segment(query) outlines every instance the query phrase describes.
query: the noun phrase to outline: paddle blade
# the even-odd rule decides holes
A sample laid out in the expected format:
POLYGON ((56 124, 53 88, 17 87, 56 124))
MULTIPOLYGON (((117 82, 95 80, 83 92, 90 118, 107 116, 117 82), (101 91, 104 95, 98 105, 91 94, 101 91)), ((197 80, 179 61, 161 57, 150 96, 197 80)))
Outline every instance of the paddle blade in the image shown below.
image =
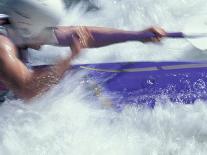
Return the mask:
POLYGON ((196 39, 188 39, 189 42, 195 47, 201 50, 207 50, 207 38, 198 38, 196 39))
MULTIPOLYGON (((207 33, 207 15, 198 15, 200 16, 196 16, 189 19, 190 20, 185 23, 187 23, 184 30, 185 34, 196 34, 207 33)), ((202 36, 204 37, 197 37, 193 38, 193 37, 186 38, 193 46, 201 50, 207 50, 207 36, 202 36)))

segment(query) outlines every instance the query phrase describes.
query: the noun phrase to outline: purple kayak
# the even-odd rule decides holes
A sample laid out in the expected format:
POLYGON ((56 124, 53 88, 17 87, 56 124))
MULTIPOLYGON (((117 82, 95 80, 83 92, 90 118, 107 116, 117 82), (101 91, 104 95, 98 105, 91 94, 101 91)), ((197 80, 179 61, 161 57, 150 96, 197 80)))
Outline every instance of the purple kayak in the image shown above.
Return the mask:
POLYGON ((95 96, 102 99, 102 101, 107 102, 116 107, 121 107, 127 104, 140 105, 154 108, 156 102, 160 97, 164 97, 168 99, 173 103, 192 104, 198 99, 207 100, 207 63, 203 62, 197 63, 199 62, 124 62, 122 63, 108 63, 94 64, 78 65, 74 65, 72 70, 76 72, 83 70, 87 71, 83 78, 83 79, 90 90, 94 91, 95 96))

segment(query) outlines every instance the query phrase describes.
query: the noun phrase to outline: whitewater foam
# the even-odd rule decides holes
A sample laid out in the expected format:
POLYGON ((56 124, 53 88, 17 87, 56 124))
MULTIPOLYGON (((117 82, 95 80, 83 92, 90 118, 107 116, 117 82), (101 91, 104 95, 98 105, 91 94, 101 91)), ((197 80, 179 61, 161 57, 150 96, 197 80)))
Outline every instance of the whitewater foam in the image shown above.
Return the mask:
MULTIPOLYGON (((168 99, 162 98, 158 100, 155 109, 148 109, 131 106, 126 107, 122 112, 117 112, 112 109, 106 109, 96 105, 99 104, 87 90, 83 89, 80 78, 84 73, 78 73, 74 75, 68 74, 61 83, 43 97, 38 98, 30 103, 24 103, 20 100, 8 100, 0 107, 0 154, 5 155, 27 155, 52 154, 89 155, 95 154, 106 155, 112 155, 116 154, 123 155, 129 154, 156 155, 169 155, 173 154, 192 155, 196 154, 205 155, 207 151, 207 105, 205 101, 198 101, 193 105, 172 104, 168 99)), ((202 0, 176 0, 172 1, 168 0, 147 0, 143 1, 131 0, 110 1, 94 0, 93 2, 101 9, 96 11, 85 12, 85 8, 81 3, 75 7, 71 7, 68 13, 67 19, 63 21, 62 25, 77 25, 106 26, 131 30, 139 30, 154 25, 158 25, 162 26, 169 31, 180 31, 183 27, 187 19, 193 15, 198 14, 198 9, 201 13, 205 13, 206 1, 202 0)), ((127 43, 96 49, 92 49, 85 50, 81 56, 72 63, 90 63, 120 61, 129 61, 154 60, 158 61, 179 60, 202 60, 206 59, 206 53, 193 48, 189 43, 183 40, 165 40, 160 44, 156 45, 150 44, 145 45, 137 42, 131 43, 127 43)))

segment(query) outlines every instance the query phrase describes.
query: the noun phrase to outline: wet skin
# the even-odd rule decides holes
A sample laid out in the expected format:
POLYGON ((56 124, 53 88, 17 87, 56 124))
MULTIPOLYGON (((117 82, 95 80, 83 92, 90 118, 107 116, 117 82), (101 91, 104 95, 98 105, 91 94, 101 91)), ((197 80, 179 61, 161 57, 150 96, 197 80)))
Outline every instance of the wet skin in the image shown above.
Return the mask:
MULTIPOLYGON (((56 37, 57 35, 59 39, 68 38, 61 43, 57 46, 70 46, 73 54, 69 57, 66 58, 55 65, 47 68, 35 70, 31 70, 27 68, 24 64, 18 57, 18 48, 12 40, 0 34, 0 75, 3 83, 19 97, 25 100, 28 100, 38 95, 40 95, 46 91, 51 87, 59 82, 63 75, 65 71, 69 69, 71 60, 75 58, 80 52, 82 48, 95 48, 123 42, 128 41, 136 41, 136 35, 140 33, 147 32, 152 32, 156 34, 156 38, 151 38, 147 40, 137 40, 144 42, 155 42, 160 41, 161 38, 165 36, 165 32, 162 28, 155 27, 138 32, 134 31, 126 31, 107 28, 95 27, 57 27, 55 30, 56 37)), ((41 36, 33 39, 39 41, 34 43, 30 42, 22 46, 38 49, 41 45, 48 44, 47 39, 41 36)))

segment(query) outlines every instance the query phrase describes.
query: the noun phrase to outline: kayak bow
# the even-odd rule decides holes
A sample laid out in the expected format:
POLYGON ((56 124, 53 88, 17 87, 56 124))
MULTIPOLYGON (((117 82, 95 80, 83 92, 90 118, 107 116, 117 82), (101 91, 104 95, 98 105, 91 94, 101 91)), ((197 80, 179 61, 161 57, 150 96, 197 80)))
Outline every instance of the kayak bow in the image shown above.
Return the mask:
POLYGON ((174 103, 178 103, 189 104, 194 103, 198 99, 207 100, 207 63, 181 62, 125 62, 121 63, 109 63, 95 64, 77 65, 73 66, 72 71, 87 71, 81 79, 87 88, 93 88, 94 94, 98 93, 95 91, 99 91, 98 97, 105 98, 109 101, 110 100, 114 107, 120 106, 128 104, 142 105, 152 107, 154 107, 157 99, 164 96, 169 100, 174 103))

